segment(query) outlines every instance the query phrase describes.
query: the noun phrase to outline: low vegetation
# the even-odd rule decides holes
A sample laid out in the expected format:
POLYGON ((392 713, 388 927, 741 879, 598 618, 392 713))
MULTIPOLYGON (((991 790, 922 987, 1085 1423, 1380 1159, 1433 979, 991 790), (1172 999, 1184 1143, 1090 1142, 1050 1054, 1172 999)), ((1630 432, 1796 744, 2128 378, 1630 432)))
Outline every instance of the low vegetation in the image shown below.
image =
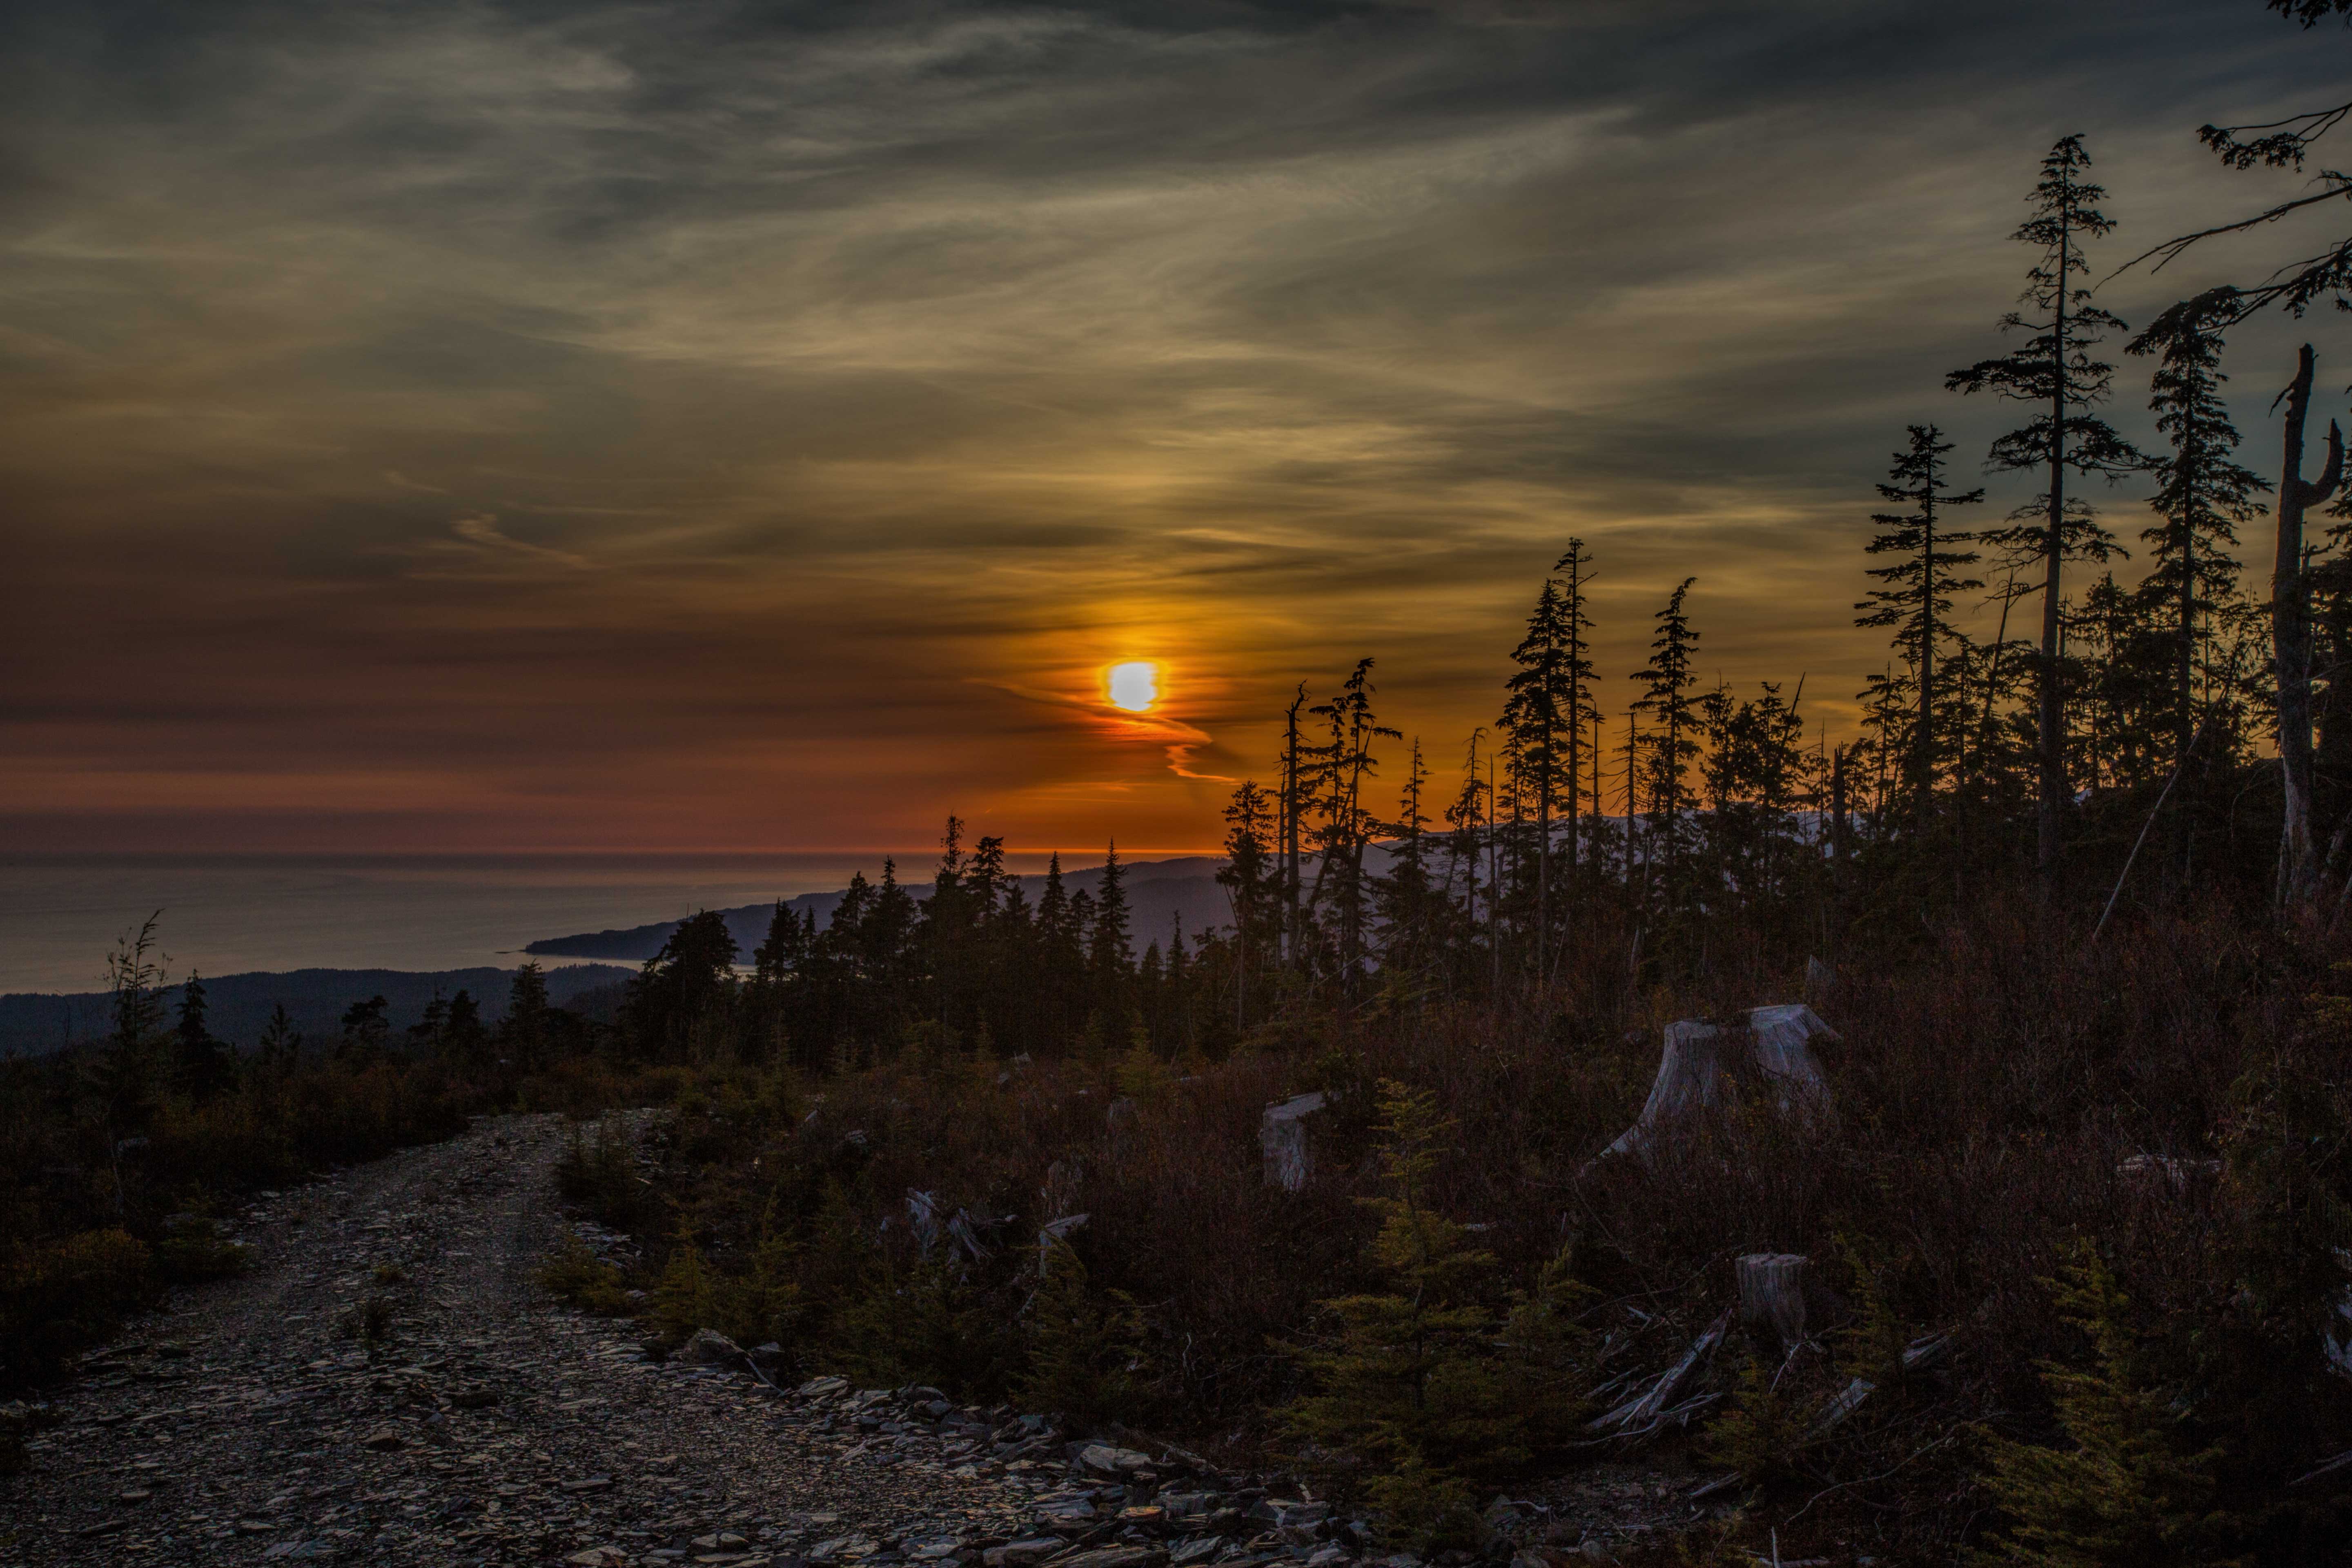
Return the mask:
MULTIPOLYGON (((2323 1562, 2352 1510, 2339 1486, 2295 1483, 2352 1441, 2332 1337, 2347 1278, 2334 1250, 2352 1190, 2341 1062, 2352 1038, 2352 969, 2262 922, 2183 917, 2138 924, 2126 943, 2053 952, 2031 920, 1957 924, 1898 969, 1844 968, 1820 1004, 1843 1037, 1822 1045, 1834 1112, 1809 1124, 1758 1097, 1719 1105, 1641 1159, 1593 1160, 1641 1110, 1665 1018, 1707 1008, 1620 989, 1618 1013, 1598 1014, 1590 973, 1509 1009, 1433 1002, 1291 1016, 1222 1056, 942 1053, 919 1035, 884 1063, 817 1079, 740 1040, 679 1072, 670 1110, 633 1146, 619 1119, 583 1128, 564 1172, 572 1200, 644 1249, 626 1269, 575 1247, 548 1277, 590 1310, 634 1312, 673 1344, 698 1327, 776 1348, 784 1368, 1024 1403, 1099 1427, 1136 1426, 1290 1468, 1380 1510, 1398 1539, 1434 1549, 1475 1543, 1486 1501, 1598 1459, 1639 1455, 1733 1478, 1717 1549, 1863 1550, 1893 1561, 1947 1561, 1962 1548, 2029 1563, 2323 1562), (1808 1255, 1829 1302, 1803 1344, 1737 1322, 1681 1395, 1698 1410, 1639 1444, 1595 1434, 1592 1417, 1642 1389, 1734 1304, 1733 1259, 1758 1251, 1808 1255), (1296 1193, 1267 1183, 1257 1133, 1266 1104, 1318 1089, 1334 1102, 1312 1125, 1314 1176, 1296 1193)), ((1749 997, 1790 995, 1802 975, 1748 974, 1749 997)))

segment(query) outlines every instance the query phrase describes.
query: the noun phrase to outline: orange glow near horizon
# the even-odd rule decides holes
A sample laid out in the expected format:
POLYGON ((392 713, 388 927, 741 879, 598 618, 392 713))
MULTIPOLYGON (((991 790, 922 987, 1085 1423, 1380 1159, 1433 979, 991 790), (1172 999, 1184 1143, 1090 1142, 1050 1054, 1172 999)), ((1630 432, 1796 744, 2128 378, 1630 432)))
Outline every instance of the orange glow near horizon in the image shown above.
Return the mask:
POLYGON ((1106 672, 1105 683, 1108 700, 1114 706, 1129 712, 1147 713, 1160 698, 1160 667, 1151 661, 1129 661, 1110 666, 1106 672))

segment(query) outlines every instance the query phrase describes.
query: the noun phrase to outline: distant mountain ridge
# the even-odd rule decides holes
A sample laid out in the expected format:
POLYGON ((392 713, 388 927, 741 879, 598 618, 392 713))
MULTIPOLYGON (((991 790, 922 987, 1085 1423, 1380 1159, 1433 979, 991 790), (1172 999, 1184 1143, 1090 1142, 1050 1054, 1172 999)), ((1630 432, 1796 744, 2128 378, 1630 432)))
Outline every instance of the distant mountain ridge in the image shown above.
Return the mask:
MULTIPOLYGON (((1138 951, 1152 941, 1164 941, 1180 917, 1188 938, 1233 921, 1226 892, 1213 879, 1223 858, 1194 855, 1159 861, 1136 861, 1124 866, 1132 935, 1138 951)), ((676 919, 635 927, 536 940, 522 950, 536 956, 642 963, 656 955, 681 921, 676 919)), ((718 910, 746 959, 766 937, 775 904, 761 903, 718 910)), ((794 913, 814 913, 819 930, 828 925, 845 893, 834 891, 801 895, 782 901, 794 913)), ((1099 891, 1102 866, 1065 870, 1064 884, 1068 893, 1099 891)), ((1041 873, 1016 878, 1033 908, 1046 880, 1041 873)), ((927 877, 902 883, 916 900, 928 900, 933 887, 927 877)))
MULTIPOLYGON (((297 1029, 314 1041, 339 1036, 342 1013, 352 1005, 381 994, 387 1000, 387 1017, 396 1031, 418 1022, 431 999, 466 990, 479 1003, 486 1022, 504 1015, 513 974, 511 970, 485 966, 435 972, 321 968, 204 976, 208 1027, 218 1037, 249 1048, 265 1029, 275 1006, 283 1003, 297 1029)), ((111 994, 103 991, 69 994, 23 993, 0 994, 0 1053, 38 1054, 103 1036, 111 1026, 111 994)), ((612 964, 562 965, 546 973, 551 1001, 565 1005, 592 992, 627 982, 633 972, 612 964)), ((179 1005, 180 988, 175 984, 163 993, 168 1015, 179 1005)))

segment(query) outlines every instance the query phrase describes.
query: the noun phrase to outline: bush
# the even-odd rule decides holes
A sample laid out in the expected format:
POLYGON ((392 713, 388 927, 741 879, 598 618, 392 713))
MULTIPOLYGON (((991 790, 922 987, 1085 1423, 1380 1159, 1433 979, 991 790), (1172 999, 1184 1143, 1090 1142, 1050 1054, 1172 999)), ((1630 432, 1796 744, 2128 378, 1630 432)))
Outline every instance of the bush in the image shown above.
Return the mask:
POLYGON ((0 1265, 0 1370, 12 1383, 54 1376, 72 1356, 116 1333, 125 1317, 151 1301, 156 1287, 150 1247, 118 1227, 88 1230, 56 1242, 32 1244, 0 1265))
POLYGON ((201 1216, 185 1215, 168 1226, 166 1236, 154 1247, 154 1262, 159 1278, 166 1281, 194 1283, 231 1277, 252 1267, 253 1248, 223 1239, 215 1222, 201 1216))
POLYGON ((1496 1316, 1485 1299, 1496 1289, 1496 1259, 1467 1244, 1466 1229, 1429 1207, 1429 1190, 1441 1143, 1454 1126, 1437 1114, 1432 1094, 1383 1079, 1380 1086, 1380 1153, 1387 1195, 1363 1200, 1383 1216, 1366 1259, 1385 1289, 1334 1299, 1321 1304, 1339 1322, 1334 1336, 1300 1352, 1317 1391, 1289 1405, 1284 1419, 1293 1436, 1344 1455, 1364 1470, 1363 1492, 1402 1534, 1426 1546, 1462 1536, 1469 1479, 1504 1474, 1529 1458, 1524 1444, 1528 1408, 1504 1378, 1496 1316))
POLYGON ((1806 1433, 1806 1425, 1780 1388, 1777 1366, 1751 1353, 1742 1361, 1738 1379, 1729 1405, 1708 1428, 1698 1447, 1701 1454, 1710 1463, 1735 1472, 1750 1485, 1771 1485, 1792 1475, 1792 1462, 1806 1433))
POLYGON ((567 1232, 562 1247, 535 1272, 534 1280, 542 1289, 575 1308, 603 1316, 627 1316, 632 1306, 625 1293, 624 1275, 618 1268, 597 1258, 577 1235, 567 1232))
POLYGON ((556 1168, 557 1185, 562 1197, 605 1225, 623 1229, 643 1226, 660 1213, 660 1203, 650 1184, 637 1170, 634 1140, 625 1123, 610 1117, 600 1119, 585 1139, 576 1125, 570 1130, 556 1168))
POLYGON ((1074 1247, 1057 1237, 1041 1247, 1038 1258, 1039 1280, 1022 1325, 1026 1363, 1014 1384, 1018 1396, 1032 1408, 1061 1415, 1082 1425, 1097 1424, 1120 1415, 1133 1417, 1140 1405, 1146 1361, 1140 1316, 1132 1299, 1118 1290, 1099 1296, 1091 1289, 1087 1269, 1074 1247))
POLYGON ((2086 1370, 2047 1363, 2044 1373, 2068 1448, 2049 1447, 1995 1436, 1989 1440, 1990 1489, 2011 1524, 1981 1561, 2055 1568, 2219 1568, 2239 1560, 2223 1555, 2231 1521, 2214 1508, 2218 1448, 2189 1449, 2174 1391, 2154 1384, 2144 1363, 2144 1344, 2128 1318, 2130 1303, 2094 1246, 2080 1242, 2056 1290, 2061 1310, 2092 1342, 2093 1363, 2086 1370))

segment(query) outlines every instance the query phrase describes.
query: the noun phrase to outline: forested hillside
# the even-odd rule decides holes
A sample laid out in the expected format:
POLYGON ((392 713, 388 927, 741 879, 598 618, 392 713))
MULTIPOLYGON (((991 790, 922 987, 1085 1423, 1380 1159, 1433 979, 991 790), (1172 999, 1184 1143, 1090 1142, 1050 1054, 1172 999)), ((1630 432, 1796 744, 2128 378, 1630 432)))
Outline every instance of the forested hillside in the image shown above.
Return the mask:
MULTIPOLYGON (((1207 856, 1134 863, 1127 868, 1128 891, 1138 929, 1162 932, 1181 927, 1195 933, 1232 921, 1230 899, 1214 876, 1221 862, 1207 856)), ((535 956, 642 961, 656 957, 681 923, 672 920, 635 927, 532 941, 523 951, 535 956)), ((754 904, 716 910, 739 947, 747 952, 761 942, 775 910, 772 904, 754 904)), ((823 931, 848 895, 845 890, 803 894, 781 902, 788 911, 823 931)), ((1103 877, 1102 867, 1074 868, 1063 879, 1068 891, 1093 891, 1103 877)), ((1032 902, 1042 893, 1046 879, 1042 875, 1007 878, 1007 886, 1018 881, 1032 902)), ((930 896, 929 884, 918 882, 908 890, 919 903, 930 896)), ((886 863, 878 872, 880 880, 896 882, 896 863, 886 863)))
MULTIPOLYGON (((514 972, 487 966, 448 971, 319 969, 196 977, 203 991, 205 1027, 226 1040, 251 1045, 269 1028, 274 1011, 282 1005, 294 1030, 314 1039, 332 1036, 351 1005, 381 996, 385 1002, 384 1020, 394 1030, 404 1030, 424 1022, 437 999, 445 1010, 460 993, 478 1006, 487 1003, 494 1012, 503 1005, 514 972)), ((0 1055, 49 1051, 101 1038, 114 1027, 113 993, 23 993, 0 994, 0 1055)), ((602 964, 559 965, 545 974, 550 1001, 568 1005, 598 989, 616 986, 631 977, 627 970, 602 964)), ((176 1011, 185 998, 184 981, 161 988, 157 1000, 168 1010, 176 1011)))

